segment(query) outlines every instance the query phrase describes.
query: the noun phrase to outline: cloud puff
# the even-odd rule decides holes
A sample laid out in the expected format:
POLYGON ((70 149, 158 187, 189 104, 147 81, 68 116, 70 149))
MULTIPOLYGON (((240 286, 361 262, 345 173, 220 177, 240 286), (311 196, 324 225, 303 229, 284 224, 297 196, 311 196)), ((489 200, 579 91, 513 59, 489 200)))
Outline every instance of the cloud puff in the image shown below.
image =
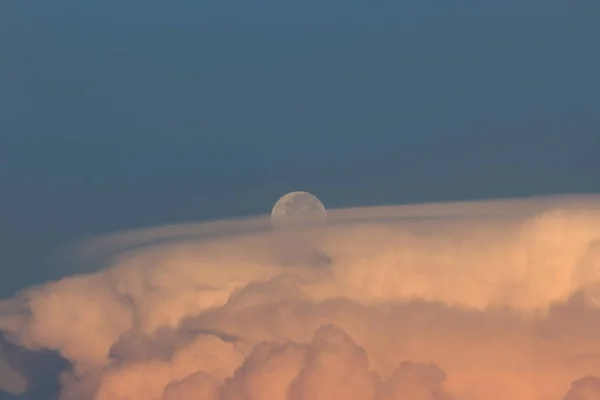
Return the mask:
POLYGON ((571 389, 566 396, 564 400, 593 400, 600 399, 600 378, 589 376, 580 379, 572 383, 571 389))
MULTIPOLYGON (((286 238, 269 231, 267 218, 153 229, 105 237, 80 245, 77 261, 89 259, 90 264, 109 264, 104 268, 23 290, 17 297, 0 302, 0 329, 8 340, 26 350, 53 350, 70 362, 70 368, 61 372, 61 399, 128 400, 144 399, 295 400, 313 399, 404 400, 587 399, 597 395, 597 378, 589 378, 600 371, 600 198, 567 197, 473 203, 440 204, 329 211, 327 228, 297 232, 286 238)), ((24 390, 24 383, 13 388, 14 380, 0 380, 3 389, 24 390)))
POLYGON ((16 370, 10 362, 8 357, 3 348, 3 345, 0 341, 0 388, 8 392, 16 395, 25 392, 28 388, 28 383, 27 379, 20 371, 16 370))

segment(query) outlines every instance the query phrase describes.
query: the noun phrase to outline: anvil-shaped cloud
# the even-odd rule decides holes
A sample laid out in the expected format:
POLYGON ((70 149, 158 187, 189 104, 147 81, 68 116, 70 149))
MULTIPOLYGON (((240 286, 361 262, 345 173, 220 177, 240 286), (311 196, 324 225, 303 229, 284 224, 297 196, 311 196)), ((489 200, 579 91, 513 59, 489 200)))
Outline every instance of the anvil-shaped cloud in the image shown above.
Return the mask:
MULTIPOLYGON (((14 298, 0 302, 0 329, 8 340, 27 350, 54 350, 72 364, 61 376, 61 400, 134 400, 302 400, 307 399, 406 400, 600 399, 600 196, 572 196, 519 200, 329 210, 327 227, 315 231, 296 232, 285 238, 268 230, 268 217, 152 229, 98 238, 78 246, 77 261, 106 267, 26 289, 14 298)), ((0 380, 0 384, 14 392, 24 390, 24 382, 0 380)), ((23 376, 10 369, 10 360, 0 360, 0 366, 20 380, 23 376)))

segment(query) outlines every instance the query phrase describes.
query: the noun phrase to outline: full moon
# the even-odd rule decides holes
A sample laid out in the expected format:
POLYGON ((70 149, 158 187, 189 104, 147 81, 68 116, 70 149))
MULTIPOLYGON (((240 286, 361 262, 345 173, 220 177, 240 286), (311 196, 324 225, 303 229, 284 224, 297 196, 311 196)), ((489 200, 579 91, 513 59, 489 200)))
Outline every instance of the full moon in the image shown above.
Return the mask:
POLYGON ((298 228, 322 225, 326 223, 326 209, 320 200, 312 194, 302 191, 294 191, 283 196, 274 204, 271 214, 271 224, 274 229, 281 229, 298 228))

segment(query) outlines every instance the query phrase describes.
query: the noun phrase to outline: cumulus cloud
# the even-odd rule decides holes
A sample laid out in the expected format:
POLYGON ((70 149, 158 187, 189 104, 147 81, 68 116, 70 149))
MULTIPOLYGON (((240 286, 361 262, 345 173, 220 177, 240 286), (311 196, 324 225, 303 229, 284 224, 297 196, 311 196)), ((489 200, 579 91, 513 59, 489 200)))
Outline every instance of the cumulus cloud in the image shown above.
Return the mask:
POLYGON ((219 400, 218 382, 210 375, 204 372, 197 372, 180 381, 171 382, 165 389, 163 397, 164 400, 196 400, 200 399, 209 400, 219 400))
MULTIPOLYGON (((93 272, 84 272, 24 290, 14 298, 0 302, 0 329, 8 340, 28 351, 51 350, 68 360, 71 367, 61 372, 61 400, 169 400, 173 399, 264 400, 345 399, 367 400, 598 399, 598 378, 593 378, 600 369, 600 197, 568 197, 470 203, 438 204, 329 211, 327 228, 282 237, 268 230, 267 218, 159 228, 104 237, 79 245, 76 261, 108 266, 93 272)), ((1 387, 16 392, 26 389, 18 374, 5 379, 12 370, 6 357, 0 359, 1 387)))
POLYGON ((572 383, 571 389, 566 396, 564 400, 595 400, 600 399, 600 378, 589 376, 580 379, 572 383))
POLYGON ((25 392, 28 387, 28 380, 23 374, 12 366, 4 349, 3 343, 0 341, 0 388, 8 392, 16 395, 25 392))

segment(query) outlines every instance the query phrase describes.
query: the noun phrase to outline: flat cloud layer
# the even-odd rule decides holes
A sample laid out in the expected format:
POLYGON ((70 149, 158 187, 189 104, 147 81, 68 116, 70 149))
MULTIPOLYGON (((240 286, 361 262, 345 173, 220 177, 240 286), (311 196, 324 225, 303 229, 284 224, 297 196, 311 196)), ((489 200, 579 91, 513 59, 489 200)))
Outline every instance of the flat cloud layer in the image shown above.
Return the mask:
MULTIPOLYGON (((102 237, 80 245, 77 261, 109 266, 26 289, 14 298, 0 302, 0 329, 8 340, 28 350, 54 350, 72 364, 61 376, 61 400, 134 400, 310 400, 429 400, 600 399, 600 196, 572 197, 331 210, 327 228, 276 235, 268 229, 268 218, 166 227, 102 237)), ((26 382, 0 378, 4 390, 24 391, 26 382)), ((0 359, 0 368, 19 377, 6 359, 0 359)))

